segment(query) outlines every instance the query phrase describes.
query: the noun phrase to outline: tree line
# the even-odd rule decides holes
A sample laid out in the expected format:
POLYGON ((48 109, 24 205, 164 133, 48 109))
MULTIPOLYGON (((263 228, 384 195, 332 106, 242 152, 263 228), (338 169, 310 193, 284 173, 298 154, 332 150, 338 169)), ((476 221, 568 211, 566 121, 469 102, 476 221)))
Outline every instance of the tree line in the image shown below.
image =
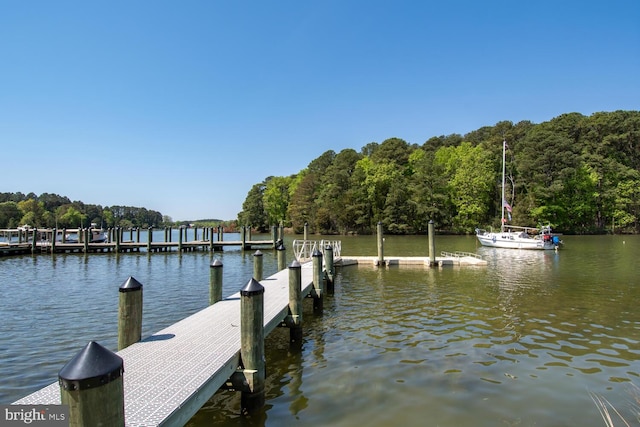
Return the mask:
POLYGON ((112 206, 104 207, 100 205, 86 204, 80 201, 71 201, 66 197, 55 194, 44 193, 39 196, 33 193, 25 194, 19 192, 15 193, 0 193, 0 228, 14 228, 25 225, 41 228, 81 228, 90 227, 92 223, 97 227, 107 228, 116 226, 127 228, 158 226, 164 225, 170 218, 162 216, 160 212, 139 207, 125 206, 112 206))
POLYGON ((432 219, 441 232, 470 233, 477 227, 500 227, 502 205, 502 143, 507 142, 505 200, 512 208, 512 223, 524 226, 552 225, 556 231, 573 234, 618 233, 639 233, 640 226, 640 111, 597 112, 588 117, 579 113, 567 113, 540 124, 524 121, 514 124, 506 120, 468 133, 432 137, 421 145, 411 144, 397 137, 370 143, 359 150, 326 151, 298 173, 290 176, 270 176, 250 188, 238 217, 238 223, 266 231, 270 225, 282 223, 300 233, 306 222, 313 233, 371 233, 380 221, 388 233, 399 234, 424 233, 432 219))

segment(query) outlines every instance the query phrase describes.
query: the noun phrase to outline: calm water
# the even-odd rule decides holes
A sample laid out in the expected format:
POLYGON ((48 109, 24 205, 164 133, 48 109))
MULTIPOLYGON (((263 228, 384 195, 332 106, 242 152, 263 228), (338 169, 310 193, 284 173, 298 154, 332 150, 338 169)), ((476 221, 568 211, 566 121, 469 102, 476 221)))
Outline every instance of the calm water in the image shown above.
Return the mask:
MULTIPOLYGON (((191 426, 229 425, 380 426, 394 425, 447 426, 604 426, 589 393, 605 397, 635 426, 640 375, 640 312, 636 309, 640 291, 637 255, 640 251, 640 236, 565 236, 566 247, 556 253, 478 248, 473 237, 437 236, 437 250, 478 252, 490 263, 485 267, 448 267, 440 269, 409 267, 346 267, 339 270, 334 293, 325 300, 323 315, 313 315, 310 301, 305 301, 305 337, 301 352, 289 349, 287 330, 277 330, 267 338, 267 402, 264 412, 250 417, 241 416, 239 393, 218 392, 190 422, 191 426)), ((56 380, 59 368, 92 338, 115 350, 117 339, 117 288, 131 275, 144 284, 144 336, 207 306, 211 253, 182 254, 116 254, 40 256, 0 259, 0 290, 3 296, 0 308, 0 349, 3 355, 0 367, 0 403, 9 403, 56 380)), ((235 293, 251 278, 253 255, 231 250, 213 255, 224 262, 224 296, 235 293)), ((427 255, 427 237, 388 237, 385 242, 385 255, 427 255)), ((376 255, 376 245, 373 237, 343 237, 343 254, 376 255)), ((276 258, 271 251, 265 251, 265 274, 275 273, 276 258)))

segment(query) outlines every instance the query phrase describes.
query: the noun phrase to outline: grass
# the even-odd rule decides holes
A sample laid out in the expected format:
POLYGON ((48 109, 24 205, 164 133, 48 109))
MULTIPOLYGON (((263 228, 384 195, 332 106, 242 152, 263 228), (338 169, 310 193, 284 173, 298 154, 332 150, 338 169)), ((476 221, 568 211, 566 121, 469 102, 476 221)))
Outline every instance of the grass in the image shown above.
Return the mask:
MULTIPOLYGON (((605 398, 593 392, 589 392, 591 398, 595 404, 604 422, 607 427, 616 427, 614 420, 619 420, 625 427, 631 427, 631 425, 619 411, 605 398)), ((634 385, 632 392, 632 400, 631 409, 637 421, 640 423, 640 388, 634 385)))

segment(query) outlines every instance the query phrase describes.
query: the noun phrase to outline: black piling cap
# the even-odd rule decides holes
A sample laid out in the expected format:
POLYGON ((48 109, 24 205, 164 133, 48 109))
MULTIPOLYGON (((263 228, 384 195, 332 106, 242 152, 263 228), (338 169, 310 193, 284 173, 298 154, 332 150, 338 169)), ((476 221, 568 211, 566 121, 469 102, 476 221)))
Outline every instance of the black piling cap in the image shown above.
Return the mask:
POLYGON ((316 248, 312 254, 312 257, 322 257, 322 253, 317 249, 316 248))
POLYGON ((144 286, 134 278, 131 276, 119 287, 119 292, 129 292, 141 290, 144 286))
POLYGON ((83 390, 98 387, 109 383, 122 376, 124 371, 122 358, 94 341, 91 341, 58 372, 60 386, 66 390, 83 390))
POLYGON ((300 269, 301 267, 301 265, 298 260, 294 260, 289 266, 289 268, 296 268, 300 269))
POLYGON ((223 265, 221 261, 217 258, 211 263, 210 267, 213 268, 218 268, 223 267, 223 265))
POLYGON ((277 245, 276 250, 281 251, 287 250, 286 249, 282 242, 280 242, 278 246, 277 245))
POLYGON ((254 278, 252 278, 247 284, 247 285, 240 290, 241 296, 251 296, 256 295, 263 294, 265 291, 264 287, 254 278))
POLYGON ((259 250, 257 250, 254 254, 254 256, 263 256, 263 253, 259 250))
POLYGON ((329 245, 328 243, 325 247, 325 250, 331 250, 332 252, 333 248, 330 244, 329 245))

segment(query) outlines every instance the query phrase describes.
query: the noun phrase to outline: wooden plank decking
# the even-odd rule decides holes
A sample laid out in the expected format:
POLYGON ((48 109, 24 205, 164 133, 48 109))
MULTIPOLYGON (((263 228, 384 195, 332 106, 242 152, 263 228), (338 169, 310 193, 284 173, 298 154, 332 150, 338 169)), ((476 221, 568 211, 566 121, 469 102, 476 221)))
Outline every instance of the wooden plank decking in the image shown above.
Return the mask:
MULTIPOLYGON (((200 408, 228 379, 238 366, 240 357, 240 294, 237 293, 192 315, 117 353, 124 361, 125 422, 127 426, 183 426, 200 408)), ((285 269, 259 282, 265 287, 264 300, 264 315, 265 335, 269 333, 283 321, 288 313, 289 291, 289 269, 285 269)), ((60 404, 60 390, 57 382, 13 403, 15 404, 60 404)), ((312 287, 313 275, 312 262, 302 264, 302 296, 307 295, 312 287)))

